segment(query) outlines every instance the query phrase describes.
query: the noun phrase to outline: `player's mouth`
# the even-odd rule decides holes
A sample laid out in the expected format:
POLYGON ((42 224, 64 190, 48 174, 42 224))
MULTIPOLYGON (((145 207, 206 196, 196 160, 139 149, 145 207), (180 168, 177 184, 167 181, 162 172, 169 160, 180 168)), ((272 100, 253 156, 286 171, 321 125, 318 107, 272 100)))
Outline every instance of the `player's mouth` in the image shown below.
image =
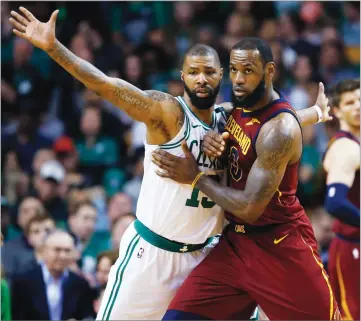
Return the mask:
POLYGON ((234 88, 233 91, 235 96, 240 97, 244 96, 245 94, 246 96, 246 92, 242 90, 239 88, 234 88))
POLYGON ((197 96, 202 98, 207 97, 209 96, 210 92, 207 88, 200 88, 202 89, 198 89, 197 88, 196 93, 197 96))

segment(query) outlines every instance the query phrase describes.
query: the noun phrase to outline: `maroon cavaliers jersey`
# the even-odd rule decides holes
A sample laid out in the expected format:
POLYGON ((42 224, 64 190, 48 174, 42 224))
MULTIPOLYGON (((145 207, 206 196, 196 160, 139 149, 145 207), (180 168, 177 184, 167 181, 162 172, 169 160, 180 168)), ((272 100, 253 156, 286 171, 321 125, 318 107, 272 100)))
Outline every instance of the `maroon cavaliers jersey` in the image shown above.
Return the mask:
MULTIPOLYGON (((295 111, 291 107, 288 102, 281 97, 258 111, 247 111, 241 108, 235 108, 228 120, 225 130, 230 133, 229 144, 230 144, 228 168, 228 172, 230 181, 230 186, 235 189, 244 190, 250 170, 257 157, 255 148, 257 138, 262 126, 268 121, 284 111, 295 115, 295 111)), ((279 187, 263 213, 253 225, 261 226, 271 224, 277 224, 295 220, 304 214, 304 210, 295 194, 297 189, 298 181, 298 162, 288 166, 279 187)), ((226 218, 230 221, 239 224, 247 224, 245 222, 226 211, 226 218)))
MULTIPOLYGON (((333 231, 338 234, 347 238, 359 240, 360 236, 360 228, 358 227, 352 226, 339 220, 335 218, 333 226, 333 231)), ((347 198, 352 204, 358 208, 360 207, 360 170, 356 170, 355 176, 353 184, 350 188, 348 192, 347 198)), ((352 140, 360 144, 360 141, 354 136, 351 133, 343 131, 339 131, 332 137, 328 145, 329 149, 332 143, 338 139, 343 138, 347 138, 352 140)))

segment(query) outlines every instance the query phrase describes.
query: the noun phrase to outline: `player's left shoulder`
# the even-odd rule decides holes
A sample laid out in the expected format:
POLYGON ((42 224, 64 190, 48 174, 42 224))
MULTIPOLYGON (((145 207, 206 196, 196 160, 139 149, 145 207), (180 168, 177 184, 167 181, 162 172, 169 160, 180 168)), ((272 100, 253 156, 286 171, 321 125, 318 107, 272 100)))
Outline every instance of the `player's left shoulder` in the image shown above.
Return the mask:
POLYGON ((261 129, 261 131, 267 140, 274 140, 281 137, 292 139, 296 139, 301 136, 301 132, 299 124, 295 116, 287 112, 282 112, 267 121, 261 129))

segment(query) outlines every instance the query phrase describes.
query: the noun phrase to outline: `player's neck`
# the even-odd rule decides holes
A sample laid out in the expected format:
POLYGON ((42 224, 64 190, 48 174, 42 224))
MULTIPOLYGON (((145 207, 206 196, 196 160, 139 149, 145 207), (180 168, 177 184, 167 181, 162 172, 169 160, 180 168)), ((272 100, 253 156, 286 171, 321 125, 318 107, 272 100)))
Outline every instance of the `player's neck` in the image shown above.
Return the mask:
POLYGON ((254 105, 250 108, 249 109, 249 110, 254 111, 261 109, 271 103, 275 100, 280 98, 279 94, 274 90, 272 86, 270 88, 266 89, 266 90, 262 98, 254 105))
POLYGON ((351 126, 342 120, 340 120, 340 129, 343 131, 351 133, 354 136, 359 139, 360 137, 360 127, 356 126, 351 126))
POLYGON ((212 113, 214 109, 214 104, 211 108, 207 109, 199 109, 192 104, 190 99, 188 95, 184 93, 183 98, 194 114, 202 121, 208 125, 211 125, 212 123, 212 113))

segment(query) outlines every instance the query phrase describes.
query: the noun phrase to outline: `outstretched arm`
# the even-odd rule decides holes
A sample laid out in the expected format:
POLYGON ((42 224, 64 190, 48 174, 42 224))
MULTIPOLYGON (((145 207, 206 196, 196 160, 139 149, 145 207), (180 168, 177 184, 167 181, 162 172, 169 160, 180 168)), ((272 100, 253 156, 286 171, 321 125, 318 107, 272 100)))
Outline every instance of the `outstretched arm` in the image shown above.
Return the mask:
MULTIPOLYGON (((262 127, 256 143, 256 151, 258 156, 252 167, 247 179, 246 185, 244 191, 222 186, 205 175, 201 176, 196 183, 195 186, 224 209, 245 221, 251 223, 257 220, 264 210, 276 192, 283 177, 287 166, 290 162, 294 162, 299 159, 302 152, 302 138, 300 128, 295 118, 289 114, 283 113, 268 122, 262 127)), ((186 147, 187 145, 183 143, 182 145, 186 158, 177 157, 162 150, 158 150, 153 153, 153 162, 163 170, 156 171, 159 176, 170 178, 180 183, 189 184, 195 183, 194 180, 200 173, 196 162, 193 156, 186 147)))
POLYGON ((173 101, 170 95, 154 91, 145 92, 123 80, 109 77, 88 62, 78 57, 69 50, 58 41, 55 36, 55 27, 58 10, 54 11, 50 19, 47 23, 43 23, 36 19, 27 9, 20 7, 21 15, 13 11, 11 13, 13 17, 9 19, 15 27, 14 32, 17 35, 29 41, 34 45, 46 51, 49 55, 54 60, 73 76, 81 82, 88 88, 104 98, 110 101, 115 105, 127 112, 131 117, 148 125, 155 121, 162 119, 162 107, 161 102, 166 100, 173 101))

